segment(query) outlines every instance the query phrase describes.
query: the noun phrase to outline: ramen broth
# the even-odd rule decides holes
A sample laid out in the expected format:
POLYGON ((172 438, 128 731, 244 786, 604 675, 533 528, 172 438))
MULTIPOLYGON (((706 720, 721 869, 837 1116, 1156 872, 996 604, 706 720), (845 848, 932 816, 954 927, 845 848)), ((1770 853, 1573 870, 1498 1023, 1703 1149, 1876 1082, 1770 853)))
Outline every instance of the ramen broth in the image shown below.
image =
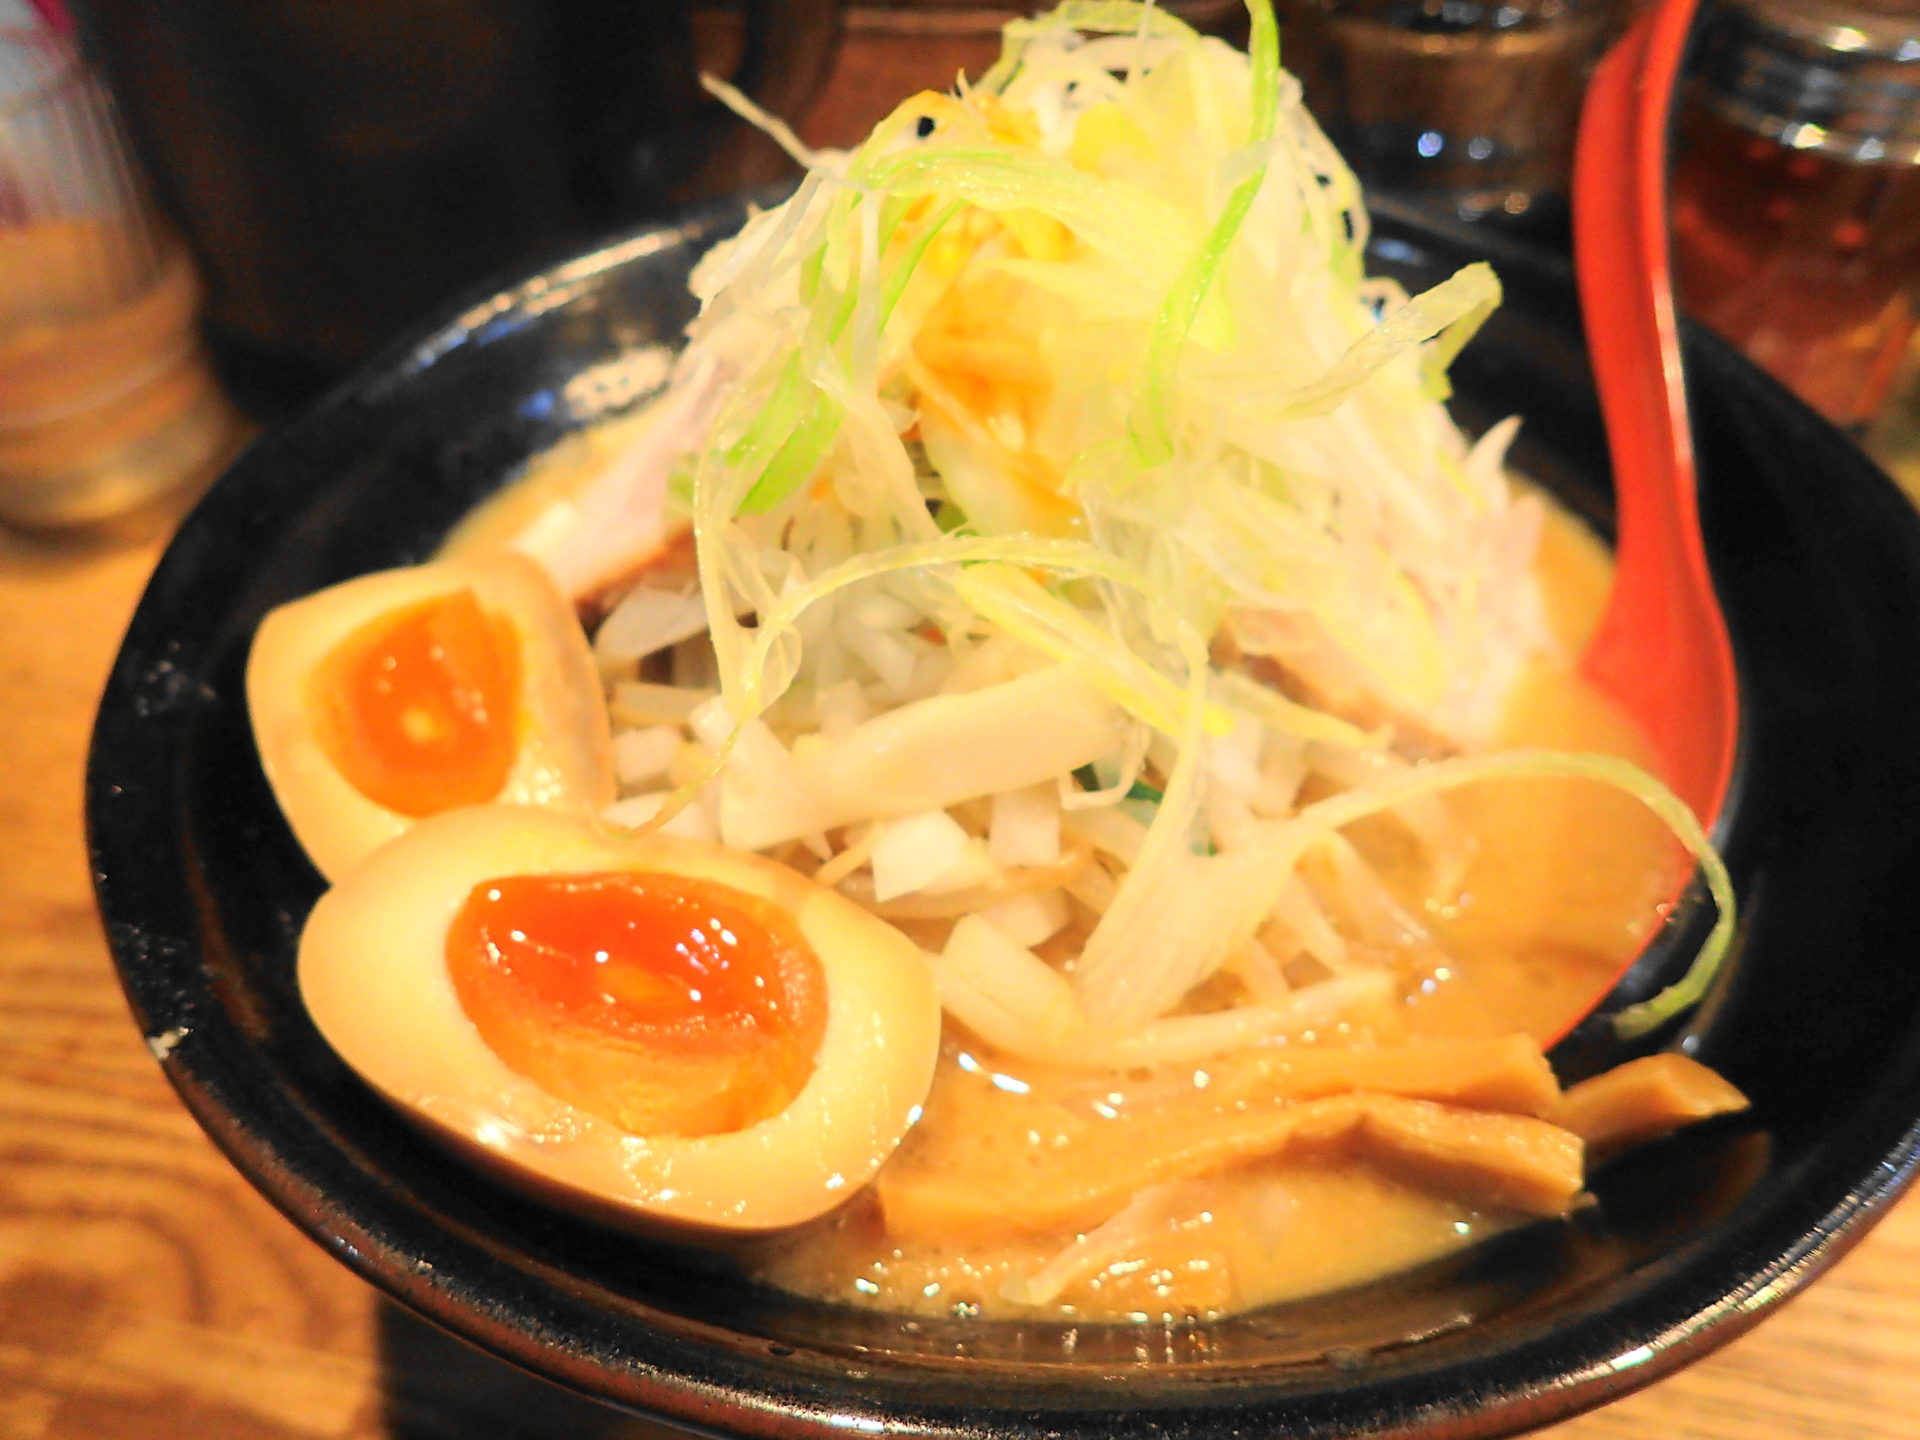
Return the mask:
MULTIPOLYGON (((859 186, 821 177, 702 264, 685 349, 648 348, 566 387, 574 414, 661 386, 656 401, 570 437, 454 529, 437 561, 339 585, 267 617, 248 665, 256 738, 284 810, 339 849, 300 950, 301 990, 324 1034, 377 1089, 502 1179, 586 1215, 724 1246, 765 1283, 804 1296, 902 1314, 1138 1322, 1216 1316, 1367 1282, 1580 1205, 1590 1156, 1745 1106, 1737 1090, 1685 1056, 1648 1056, 1564 1096, 1544 1056, 1646 944, 1697 857, 1721 915, 1694 974, 1704 981, 1732 927, 1730 884, 1629 721, 1578 668, 1610 588, 1610 556, 1572 514, 1508 485, 1509 424, 1463 445, 1430 373, 1498 295, 1484 264, 1413 300, 1355 287, 1364 239, 1309 116, 1255 114, 1300 173, 1235 191, 1266 231, 1240 250, 1124 106, 1229 177, 1247 162, 1207 95, 1245 79, 1246 59, 1145 12, 1089 51, 1038 19, 988 93, 913 97, 861 155, 859 186), (323 743, 342 654, 379 672, 348 698, 355 723, 400 693, 397 755, 439 755, 438 701, 505 737, 497 773, 421 806, 375 793, 323 743), (1146 206, 1166 262, 1213 233, 1151 327, 1083 191, 1146 206), (773 973, 746 959, 777 934, 814 1001, 797 1042, 753 998, 773 973), (528 933, 451 945, 447 916, 539 896, 528 933), (1037 207, 975 204, 984 147, 1037 207), (1301 343, 1244 328, 1232 346, 1227 312, 1289 314, 1301 343), (1064 168, 1039 121, 1079 115, 1064 168), (474 611, 488 626, 426 625, 414 645, 414 616, 474 611), (1144 347, 1134 381, 1108 352, 1108 333, 1144 347), (611 895, 590 924, 552 896, 611 895), (522 659, 493 675, 469 630, 522 659), (1082 114, 1067 102, 1083 82, 1120 88, 1082 114), (778 1084, 758 1083, 765 1039, 778 1040, 778 1084), (1193 349, 1171 426, 1172 358, 1193 349), (640 900, 672 894, 674 934, 640 900)), ((1282 99, 1269 32, 1253 109, 1282 99)), ((1630 1021, 1686 1002, 1676 986, 1630 1021)))
MULTIPOLYGON (((997 1054, 951 1022, 926 1114, 870 1192, 780 1246, 761 1268, 769 1283, 802 1294, 892 1311, 947 1315, 1033 1313, 1006 1292, 1051 1263, 1059 1292, 1033 1302, 1069 1318, 1120 1320, 1219 1314, 1351 1285, 1442 1256, 1529 1218, 1500 1206, 1476 1203, 1334 1141, 1146 1191, 1109 1225, 1024 1234, 999 1198, 1017 1193, 1032 1170, 1098 1166, 1182 1142, 1198 1123, 1256 1102, 1263 1069, 1284 1046, 1123 1073, 1052 1069, 997 1054), (889 1224, 888 1180, 903 1174, 981 1196, 981 1213, 889 1224)), ((1313 1047, 1524 1033, 1548 1045, 1584 1012, 1644 943, 1678 880, 1681 857, 1666 829, 1634 798, 1591 781, 1524 778, 1463 788, 1447 801, 1476 842, 1457 902, 1425 916, 1445 938, 1445 955, 1411 952, 1400 961, 1403 1004, 1292 1043, 1313 1047)), ((1647 748, 1617 709, 1567 664, 1537 663, 1510 704, 1500 743, 1605 751, 1648 764, 1647 748)), ((1538 563, 1563 654, 1577 655, 1605 597, 1608 564, 1601 546, 1569 515, 1555 512, 1538 563)), ((1378 864, 1393 849, 1392 822, 1377 820, 1350 833, 1378 864)))

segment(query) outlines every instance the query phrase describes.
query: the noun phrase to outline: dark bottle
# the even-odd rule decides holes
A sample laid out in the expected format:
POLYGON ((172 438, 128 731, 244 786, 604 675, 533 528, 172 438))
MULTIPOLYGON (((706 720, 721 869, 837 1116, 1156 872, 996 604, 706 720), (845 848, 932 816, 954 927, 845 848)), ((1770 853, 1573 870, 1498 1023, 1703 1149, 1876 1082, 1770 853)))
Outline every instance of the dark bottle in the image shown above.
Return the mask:
POLYGON ((1582 94, 1594 63, 1632 8, 1631 0, 1282 0, 1282 60, 1301 80, 1307 105, 1366 186, 1460 220, 1487 221, 1563 239, 1573 148, 1582 94))
MULTIPOLYGON (((674 0, 74 0, 84 40, 112 82, 160 193, 198 253, 208 281, 207 325, 237 393, 260 409, 304 398, 378 343, 459 291, 695 197, 769 179, 781 169, 778 154, 720 109, 698 86, 693 4, 674 0)), ((838 28, 830 0, 748 0, 738 82, 777 112, 801 106, 824 73, 838 28)))

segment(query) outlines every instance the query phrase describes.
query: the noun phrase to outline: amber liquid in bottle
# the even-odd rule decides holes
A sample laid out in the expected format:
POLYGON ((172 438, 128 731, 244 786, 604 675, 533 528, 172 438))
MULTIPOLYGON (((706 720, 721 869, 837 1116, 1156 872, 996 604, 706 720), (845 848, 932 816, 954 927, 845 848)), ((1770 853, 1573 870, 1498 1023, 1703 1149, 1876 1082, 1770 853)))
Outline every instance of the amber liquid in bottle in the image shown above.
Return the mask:
POLYGON ((1920 165, 1860 163, 1814 150, 1795 149, 1743 129, 1694 102, 1681 117, 1672 182, 1674 274, 1679 306, 1728 339, 1837 425, 1863 426, 1884 400, 1914 328, 1913 285, 1920 276, 1920 165))

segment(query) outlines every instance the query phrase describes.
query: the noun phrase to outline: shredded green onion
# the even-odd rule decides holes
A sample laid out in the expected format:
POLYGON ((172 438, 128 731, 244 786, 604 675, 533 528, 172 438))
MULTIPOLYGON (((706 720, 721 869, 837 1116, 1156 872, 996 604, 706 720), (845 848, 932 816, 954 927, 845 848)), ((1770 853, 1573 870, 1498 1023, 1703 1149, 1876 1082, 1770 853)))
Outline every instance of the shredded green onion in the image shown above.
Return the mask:
POLYGON ((707 759, 655 815, 660 826, 716 779, 740 802, 747 765, 781 793, 778 835, 848 824, 846 804, 804 793, 829 742, 807 729, 855 689, 927 724, 966 708, 932 703, 969 673, 981 693, 1052 666, 1113 784, 1075 789, 1063 765, 1060 807, 1123 804, 1146 829, 1123 875, 1089 901, 1100 913, 1071 980, 1072 1000, 1103 1035, 1151 1026, 1242 949, 1285 900, 1303 849, 1355 819, 1496 776, 1585 775, 1636 795, 1688 846, 1717 910, 1713 931, 1684 980, 1614 1019, 1622 1035, 1643 1033, 1699 999, 1726 953, 1735 915, 1725 868, 1684 806, 1645 772, 1608 757, 1484 751, 1514 678, 1549 642, 1532 566, 1540 510, 1505 477, 1506 425, 1469 446, 1444 410, 1447 366, 1501 298, 1492 270, 1473 264, 1418 297, 1363 275, 1368 226, 1357 182, 1307 113, 1281 63, 1271 0, 1249 0, 1250 55, 1135 0, 1074 0, 1049 15, 1008 25, 1001 59, 971 90, 910 100, 847 157, 820 160, 796 194, 703 261, 688 356, 728 382, 693 463, 674 484, 690 515, 721 696, 702 733, 707 759), (1277 819, 1253 799, 1322 749, 1356 775, 1410 734, 1453 758, 1378 768, 1378 776, 1277 819), (1253 677, 1263 665, 1288 679, 1287 694, 1253 677))
MULTIPOLYGON (((1266 176, 1264 163, 1234 189, 1223 211, 1212 226, 1201 249, 1179 277, 1155 321, 1145 363, 1146 376, 1128 429, 1137 460, 1148 467, 1165 463, 1174 453, 1169 414, 1174 367, 1205 299, 1214 286, 1227 252, 1237 237, 1266 176)), ((1248 147, 1259 146, 1273 137, 1278 109, 1278 35, 1270 0, 1252 0, 1250 50, 1254 94, 1248 147)))

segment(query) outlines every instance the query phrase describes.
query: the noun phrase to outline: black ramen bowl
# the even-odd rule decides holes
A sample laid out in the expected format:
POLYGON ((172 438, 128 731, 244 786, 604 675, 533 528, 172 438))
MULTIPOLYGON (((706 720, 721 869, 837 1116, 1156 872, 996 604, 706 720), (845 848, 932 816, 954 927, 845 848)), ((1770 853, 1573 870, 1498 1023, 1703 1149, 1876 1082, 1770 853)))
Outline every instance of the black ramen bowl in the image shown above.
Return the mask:
MULTIPOLYGON (((758 1436, 821 1437, 862 1430, 932 1437, 1485 1436, 1533 1427, 1638 1387, 1742 1332, 1843 1253, 1911 1178, 1920 1126, 1920 975, 1909 908, 1920 865, 1920 523, 1890 485, 1837 434, 1724 347, 1695 332, 1687 342, 1709 547, 1737 649, 1745 697, 1741 802, 1725 835, 1744 890, 1737 966, 1676 1041, 1744 1088, 1755 1110, 1632 1154, 1594 1176, 1595 1207, 1363 1288, 1216 1321, 1132 1326, 902 1319, 773 1294, 709 1257, 569 1219, 481 1178, 427 1143, 334 1056, 305 1016, 294 983, 295 938, 322 884, 286 828, 258 767, 242 695, 242 661, 268 607, 355 573, 422 559, 465 510, 568 432, 641 399, 689 314, 688 265, 741 217, 736 205, 633 236, 474 304, 378 360, 310 413, 255 445, 189 518, 155 574, 105 693, 93 745, 87 809, 100 906, 135 1016, 185 1103, 246 1176, 314 1238, 388 1294, 467 1340, 593 1397, 704 1429, 758 1436)), ((1548 261, 1500 256, 1509 301, 1455 367, 1463 420, 1528 417, 1515 460, 1605 525, 1607 465, 1568 274, 1548 261)), ((1386 215, 1377 226, 1375 260, 1418 287, 1475 257, 1474 242, 1386 215)))

